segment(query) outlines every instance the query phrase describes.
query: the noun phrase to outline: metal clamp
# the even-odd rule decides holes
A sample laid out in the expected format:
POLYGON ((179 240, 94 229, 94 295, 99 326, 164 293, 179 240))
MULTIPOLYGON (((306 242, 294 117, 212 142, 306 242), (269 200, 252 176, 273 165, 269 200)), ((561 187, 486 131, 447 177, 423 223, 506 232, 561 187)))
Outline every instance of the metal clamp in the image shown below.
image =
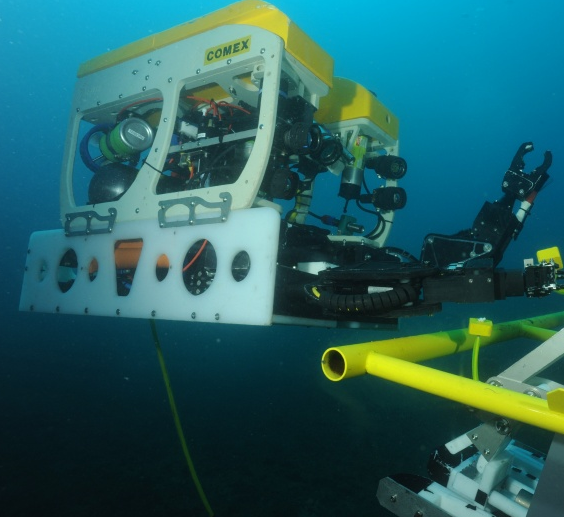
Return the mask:
POLYGON ((215 202, 211 202, 196 196, 188 197, 181 199, 173 199, 159 202, 160 208, 158 214, 159 226, 162 228, 187 226, 191 225, 210 224, 226 222, 231 209, 232 199, 231 193, 224 192, 220 194, 221 201, 215 202), (174 217, 174 219, 167 219, 167 212, 171 207, 182 205, 188 209, 188 217, 184 218, 174 217), (215 217, 209 217, 206 215, 197 216, 196 211, 198 206, 219 210, 220 214, 215 217))
POLYGON ((66 236, 77 236, 97 234, 111 233, 113 229, 117 215, 117 209, 109 207, 107 216, 101 216, 94 210, 74 213, 69 213, 65 215, 64 231, 66 236), (81 226, 82 229, 73 229, 72 226, 75 221, 80 219, 84 219, 84 227, 81 226), (94 220, 102 222, 107 222, 107 226, 99 228, 92 228, 92 222, 94 220))

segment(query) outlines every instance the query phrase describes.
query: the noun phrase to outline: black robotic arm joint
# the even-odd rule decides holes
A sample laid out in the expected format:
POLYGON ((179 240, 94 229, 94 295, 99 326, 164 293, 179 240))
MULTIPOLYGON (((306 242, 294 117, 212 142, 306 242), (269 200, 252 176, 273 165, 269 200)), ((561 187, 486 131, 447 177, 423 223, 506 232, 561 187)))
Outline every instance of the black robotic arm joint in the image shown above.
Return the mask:
POLYGON ((529 174, 524 172, 525 163, 524 160, 524 155, 534 150, 533 142, 526 142, 521 145, 515 155, 508 170, 505 174, 502 184, 502 190, 509 199, 511 203, 516 199, 520 201, 526 200, 531 196, 535 196, 545 184, 549 177, 547 172, 552 163, 552 155, 551 151, 545 151, 543 163, 537 167, 529 174))
POLYGON ((532 142, 525 142, 519 147, 503 179, 502 186, 503 196, 499 201, 485 202, 475 219, 471 228, 452 235, 429 234, 425 238, 421 254, 421 262, 441 269, 440 274, 423 282, 424 300, 438 302, 442 301, 469 302, 490 301, 503 299, 509 296, 541 296, 546 294, 553 284, 546 277, 545 268, 530 270, 525 275, 521 272, 505 272, 496 268, 501 261, 509 243, 518 236, 531 209, 536 196, 549 178, 547 171, 552 163, 552 152, 545 151, 543 163, 529 173, 522 172, 525 166, 524 156, 534 149, 532 142), (518 209, 514 213, 514 203, 519 202, 518 209), (484 260, 489 260, 491 264, 484 266, 484 260))
POLYGON ((505 174, 502 184, 503 197, 499 201, 485 202, 474 221, 471 229, 461 231, 451 236, 440 236, 439 240, 436 235, 430 234, 425 238, 422 250, 421 261, 440 267, 445 267, 455 264, 463 265, 476 256, 467 252, 468 243, 482 244, 482 249, 487 251, 480 256, 491 256, 494 260, 494 268, 502 260, 504 252, 512 239, 516 239, 524 223, 525 218, 530 212, 534 199, 549 177, 547 171, 552 162, 552 155, 550 151, 545 152, 543 163, 529 174, 523 172, 525 155, 534 149, 532 142, 525 142, 520 146, 512 160, 510 167, 505 174), (518 212, 514 213, 513 209, 516 199, 521 202, 518 212))

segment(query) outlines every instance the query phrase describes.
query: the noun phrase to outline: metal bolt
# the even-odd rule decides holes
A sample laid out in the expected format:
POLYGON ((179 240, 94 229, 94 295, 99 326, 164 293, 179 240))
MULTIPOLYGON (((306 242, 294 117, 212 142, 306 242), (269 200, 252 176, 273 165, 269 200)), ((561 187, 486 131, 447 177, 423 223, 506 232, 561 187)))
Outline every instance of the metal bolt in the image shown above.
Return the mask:
POLYGON ((159 61, 158 59, 155 64, 157 66, 159 66, 161 63, 160 59, 159 61))
POLYGON ((192 319, 196 319, 196 313, 194 312, 192 312, 191 317, 192 319))
POLYGON ((119 308, 117 309, 116 310, 116 314, 118 317, 121 313, 121 312, 119 308))
POLYGON ((220 317, 219 313, 216 313, 215 315, 215 319, 217 322, 220 318, 220 317))
POLYGON ((147 61, 148 64, 151 64, 152 63, 152 59, 150 57, 147 61))
POLYGON ((397 501, 397 495, 395 494, 391 496, 390 499, 391 502, 394 503, 397 501))
POLYGON ((140 211, 139 207, 138 209, 137 207, 135 210, 135 214, 136 212, 138 214, 140 211))
POLYGON ((486 456, 490 455, 490 451, 489 449, 485 449, 484 451, 484 455, 486 456))
POLYGON ((266 48, 261 48, 260 53, 260 54, 264 54, 266 50, 264 49, 266 48))
POLYGON ((88 314, 88 308, 86 308, 88 307, 84 308, 84 313, 87 314, 88 314))
POLYGON ((226 65, 230 65, 232 61, 231 59, 228 59, 226 63, 228 64, 226 65))
POLYGON ((149 75, 146 75, 145 78, 145 80, 149 80, 149 75))
POLYGON ((138 70, 133 70, 132 73, 134 75, 136 75, 138 72, 138 70))
POLYGON ((199 70, 198 68, 196 71, 196 74, 200 74, 201 72, 200 68, 199 70))
POLYGON ((478 439, 478 435, 474 433, 471 438, 472 438, 473 441, 476 441, 478 439))
POLYGON ((146 89, 146 86, 143 86, 142 91, 146 91, 147 87, 146 89))
POLYGON ((503 418, 498 420, 495 423, 495 427, 498 433, 504 435, 505 435, 509 434, 510 430, 510 425, 508 420, 503 418))
POLYGON ((154 317, 156 316, 156 311, 154 310, 151 311, 151 316, 154 317))
POLYGON ((169 77, 167 81, 169 82, 167 83, 171 83, 172 81, 172 77, 169 77))

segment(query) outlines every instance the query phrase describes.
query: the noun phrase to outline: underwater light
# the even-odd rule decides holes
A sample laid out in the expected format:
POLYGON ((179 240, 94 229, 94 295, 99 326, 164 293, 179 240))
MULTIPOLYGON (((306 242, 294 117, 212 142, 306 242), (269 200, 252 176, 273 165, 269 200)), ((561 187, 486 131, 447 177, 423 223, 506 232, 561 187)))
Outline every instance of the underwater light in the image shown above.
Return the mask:
POLYGON ((381 155, 373 157, 367 159, 365 165, 368 168, 375 170, 376 173, 383 178, 387 179, 398 180, 404 177, 407 171, 407 164, 406 160, 398 156, 388 155, 381 155))

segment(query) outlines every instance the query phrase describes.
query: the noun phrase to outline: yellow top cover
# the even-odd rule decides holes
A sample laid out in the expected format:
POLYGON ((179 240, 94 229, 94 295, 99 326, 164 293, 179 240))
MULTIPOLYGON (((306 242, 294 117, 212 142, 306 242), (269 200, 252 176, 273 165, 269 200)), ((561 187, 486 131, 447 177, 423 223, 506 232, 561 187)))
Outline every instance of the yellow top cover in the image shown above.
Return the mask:
POLYGON ((101 55, 82 64, 79 68, 77 76, 81 77, 126 61, 154 50, 224 25, 234 24, 251 25, 267 30, 284 39, 286 51, 314 73, 321 80, 331 88, 333 73, 333 59, 283 13, 271 4, 258 0, 244 0, 190 22, 179 25, 163 32, 152 35, 101 55))
POLYGON ((357 83, 345 78, 334 78, 332 87, 328 94, 320 99, 319 109, 316 113, 316 120, 322 123, 329 124, 340 121, 345 121, 359 119, 368 119, 394 139, 398 140, 399 130, 399 122, 396 116, 377 99, 376 95, 357 83))

